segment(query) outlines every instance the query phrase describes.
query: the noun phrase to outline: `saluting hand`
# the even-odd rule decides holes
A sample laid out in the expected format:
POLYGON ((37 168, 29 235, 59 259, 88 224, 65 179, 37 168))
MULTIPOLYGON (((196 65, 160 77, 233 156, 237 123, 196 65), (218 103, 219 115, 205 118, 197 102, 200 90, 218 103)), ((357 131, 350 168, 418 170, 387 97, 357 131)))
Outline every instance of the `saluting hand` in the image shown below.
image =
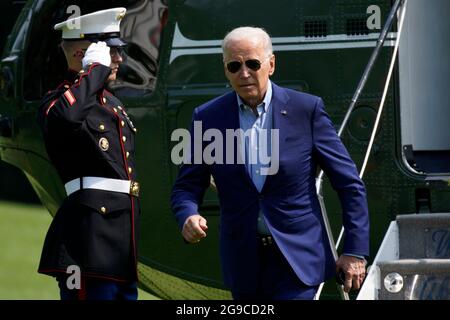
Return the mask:
POLYGON ((208 229, 207 224, 207 220, 199 214, 195 214, 187 218, 183 226, 182 234, 186 241, 190 243, 198 243, 201 238, 205 238, 207 229, 208 229))
POLYGON ((366 261, 356 257, 343 255, 339 257, 336 263, 336 271, 338 274, 341 270, 345 276, 344 285, 344 291, 348 293, 352 289, 359 290, 364 280, 366 273, 366 261))
POLYGON ((90 44, 90 45, 87 49, 82 61, 83 70, 90 64, 95 63, 99 63, 108 67, 110 67, 111 63, 110 48, 105 42, 99 41, 100 42, 90 44))

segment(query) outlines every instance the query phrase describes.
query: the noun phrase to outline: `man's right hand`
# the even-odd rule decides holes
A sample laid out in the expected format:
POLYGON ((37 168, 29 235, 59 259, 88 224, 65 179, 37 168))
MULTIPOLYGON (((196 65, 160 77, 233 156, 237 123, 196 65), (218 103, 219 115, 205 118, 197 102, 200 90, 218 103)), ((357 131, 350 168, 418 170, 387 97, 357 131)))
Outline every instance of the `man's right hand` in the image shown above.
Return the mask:
POLYGON ((184 239, 190 243, 198 243, 201 238, 205 238, 207 229, 208 229, 207 224, 207 220, 199 214, 195 214, 187 218, 183 226, 182 233, 184 239))
POLYGON ((86 69, 89 64, 95 63, 99 63, 108 67, 110 67, 111 63, 110 49, 105 42, 99 42, 90 44, 90 45, 87 49, 85 54, 82 60, 83 69, 86 69))
POLYGON ((352 289, 359 290, 364 280, 366 273, 366 260, 362 259, 352 256, 348 256, 344 254, 340 256, 336 263, 336 273, 342 272, 341 280, 344 287, 344 291, 348 293, 352 289))

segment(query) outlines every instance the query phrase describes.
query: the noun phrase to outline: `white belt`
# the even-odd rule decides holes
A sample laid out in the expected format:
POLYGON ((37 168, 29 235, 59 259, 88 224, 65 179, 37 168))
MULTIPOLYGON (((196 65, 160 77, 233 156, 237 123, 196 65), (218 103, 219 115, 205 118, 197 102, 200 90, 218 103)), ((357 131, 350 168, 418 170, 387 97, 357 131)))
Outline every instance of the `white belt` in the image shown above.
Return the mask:
POLYGON ((81 178, 77 178, 70 181, 65 184, 65 189, 68 196, 73 193, 81 189, 95 189, 116 192, 124 193, 133 195, 138 197, 139 189, 139 185, 136 181, 126 180, 114 179, 98 177, 83 177, 81 178))

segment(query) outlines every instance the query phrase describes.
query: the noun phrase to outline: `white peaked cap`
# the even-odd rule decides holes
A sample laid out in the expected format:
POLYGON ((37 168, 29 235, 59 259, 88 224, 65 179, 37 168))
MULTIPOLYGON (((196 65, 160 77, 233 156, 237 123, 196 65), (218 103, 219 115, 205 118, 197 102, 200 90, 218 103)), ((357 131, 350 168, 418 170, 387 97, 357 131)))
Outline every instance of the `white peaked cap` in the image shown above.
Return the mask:
POLYGON ((80 40, 85 39, 87 40, 95 38, 101 40, 109 38, 118 38, 120 35, 120 23, 126 12, 126 8, 120 7, 110 9, 102 10, 66 20, 66 21, 59 23, 54 26, 54 30, 62 30, 62 38, 67 39, 80 40))

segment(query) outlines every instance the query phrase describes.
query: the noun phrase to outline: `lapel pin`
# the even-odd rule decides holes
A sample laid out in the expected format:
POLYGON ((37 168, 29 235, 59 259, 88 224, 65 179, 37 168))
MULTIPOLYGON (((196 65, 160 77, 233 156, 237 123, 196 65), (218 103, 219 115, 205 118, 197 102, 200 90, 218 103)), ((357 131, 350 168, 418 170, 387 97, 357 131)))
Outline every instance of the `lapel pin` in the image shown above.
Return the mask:
POLYGON ((287 115, 287 111, 286 110, 282 110, 281 113, 283 115, 287 115))

